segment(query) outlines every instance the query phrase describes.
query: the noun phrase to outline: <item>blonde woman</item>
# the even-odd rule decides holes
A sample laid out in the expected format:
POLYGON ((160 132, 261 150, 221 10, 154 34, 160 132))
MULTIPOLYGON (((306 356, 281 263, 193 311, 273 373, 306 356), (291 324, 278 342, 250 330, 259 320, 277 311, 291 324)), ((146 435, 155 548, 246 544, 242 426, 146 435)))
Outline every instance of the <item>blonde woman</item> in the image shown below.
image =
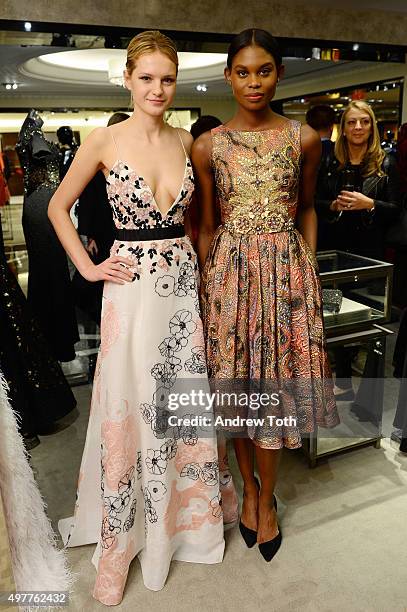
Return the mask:
MULTIPOLYGON (((319 216, 332 222, 332 231, 330 248, 345 251, 380 260, 385 257, 385 234, 389 223, 396 219, 399 212, 400 193, 398 172, 395 158, 381 149, 379 135, 373 110, 368 104, 362 101, 352 101, 345 110, 340 121, 338 137, 335 147, 335 158, 325 174, 319 177, 316 199, 316 208, 319 216)), ((336 385, 335 392, 337 400, 352 400, 354 396, 351 379, 352 373, 352 353, 347 349, 335 349, 336 373, 336 385)), ((372 284, 370 288, 374 294, 379 290, 372 284)))
POLYGON ((365 101, 352 101, 344 111, 340 123, 335 149, 335 158, 325 174, 321 176, 318 184, 316 198, 316 209, 320 216, 334 223, 331 247, 378 259, 383 259, 385 246, 384 239, 387 225, 396 218, 399 212, 400 193, 398 172, 395 158, 390 154, 385 154, 380 145, 380 139, 373 110, 365 101))
POLYGON ((147 31, 136 36, 129 44, 124 78, 134 103, 134 112, 129 119, 110 127, 95 130, 78 151, 64 180, 51 201, 49 215, 61 241, 81 274, 89 281, 105 280, 102 309, 101 343, 93 389, 92 408, 80 474, 75 516, 60 522, 60 530, 69 547, 98 542, 93 561, 98 570, 93 596, 104 604, 115 605, 121 601, 130 562, 138 554, 145 584, 152 591, 164 587, 171 559, 211 564, 222 561, 224 547, 222 513, 218 483, 233 486, 226 470, 219 474, 215 437, 206 430, 206 439, 199 439, 197 427, 177 425, 168 419, 167 397, 177 381, 190 377, 207 383, 202 327, 197 292, 197 259, 184 228, 184 216, 192 196, 194 180, 189 155, 192 138, 186 131, 170 127, 163 119, 165 110, 171 106, 175 95, 178 61, 175 45, 169 38, 156 31, 147 31), (69 219, 69 209, 99 168, 105 174, 107 191, 116 227, 116 240, 107 259, 98 265, 94 264, 83 247, 69 219))

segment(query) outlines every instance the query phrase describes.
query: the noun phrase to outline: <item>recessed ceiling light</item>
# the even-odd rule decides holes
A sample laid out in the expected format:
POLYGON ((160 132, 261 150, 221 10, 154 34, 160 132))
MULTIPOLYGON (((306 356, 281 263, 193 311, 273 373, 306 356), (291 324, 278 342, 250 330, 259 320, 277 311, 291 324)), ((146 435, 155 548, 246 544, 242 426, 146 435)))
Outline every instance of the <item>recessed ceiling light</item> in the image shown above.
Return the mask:
POLYGON ((358 51, 360 47, 358 43, 353 44, 353 48, 352 46, 353 51, 358 51))
POLYGON ((207 90, 207 85, 205 84, 199 84, 196 86, 196 90, 202 92, 206 92, 207 90))
POLYGON ((29 32, 30 31, 31 31, 32 26, 31 22, 28 22, 28 21, 24 23, 24 29, 29 32))

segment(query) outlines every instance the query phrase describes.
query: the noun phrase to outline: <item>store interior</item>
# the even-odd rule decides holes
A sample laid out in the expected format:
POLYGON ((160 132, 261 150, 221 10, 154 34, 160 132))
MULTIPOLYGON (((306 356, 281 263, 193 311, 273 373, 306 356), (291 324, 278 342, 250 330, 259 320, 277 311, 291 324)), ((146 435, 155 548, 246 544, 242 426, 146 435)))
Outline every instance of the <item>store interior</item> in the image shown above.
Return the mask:
MULTIPOLYGON (((392 574, 393 553, 400 548, 400 534, 405 532, 407 468, 407 455, 398 452, 399 439, 393 435, 393 421, 400 383, 393 376, 392 358, 401 308, 391 308, 391 278, 386 266, 376 267, 384 288, 376 304, 359 289, 359 299, 372 309, 368 320, 386 329, 363 339, 372 328, 362 323, 357 341, 359 355, 354 368, 355 381, 361 382, 368 354, 367 342, 374 342, 381 359, 378 367, 384 382, 380 422, 349 420, 349 404, 339 406, 345 425, 333 435, 319 440, 317 448, 285 452, 278 490, 287 544, 273 567, 273 579, 258 559, 251 555, 243 570, 260 591, 252 593, 249 602, 241 577, 243 548, 237 530, 226 532, 227 552, 224 565, 207 567, 203 576, 199 567, 189 564, 186 573, 178 563, 170 576, 170 588, 155 594, 154 606, 139 577, 140 568, 133 562, 124 601, 119 610, 133 610, 135 603, 144 610, 155 610, 181 600, 177 609, 230 610, 228 591, 236 594, 232 608, 270 610, 310 609, 315 610, 401 610, 406 605, 401 584, 382 579, 384 573, 392 574), (194 600, 194 586, 206 582, 208 601, 194 600), (356 592, 365 603, 360 608, 354 601, 356 592), (266 600, 279 601, 278 607, 265 605, 266 600), (381 583, 379 604, 376 586, 381 583)), ((128 91, 121 86, 126 44, 133 33, 122 28, 108 28, 108 34, 77 26, 71 31, 52 32, 49 26, 26 23, 24 31, 0 30, 0 148, 10 165, 10 203, 0 209, 6 257, 23 291, 27 293, 29 265, 22 223, 23 173, 15 147, 21 127, 29 110, 35 108, 43 121, 43 131, 48 141, 57 143, 56 130, 69 125, 79 146, 94 128, 105 125, 114 111, 132 112, 128 91)), ((276 110, 304 123, 307 110, 320 103, 332 106, 338 119, 349 100, 367 100, 375 112, 383 148, 390 151, 396 147, 398 129, 407 118, 404 81, 407 71, 403 48, 351 43, 334 43, 324 50, 313 41, 283 40, 285 73, 275 98, 276 110)), ((79 339, 75 359, 61 364, 75 395, 78 408, 59 421, 53 433, 40 435, 40 444, 30 450, 31 462, 54 528, 60 518, 69 516, 74 506, 76 483, 86 432, 92 386, 91 358, 99 349, 99 331, 78 308, 79 339)), ((180 69, 174 107, 167 114, 168 123, 188 130, 199 116, 211 114, 225 122, 234 113, 234 101, 223 75, 229 36, 176 34, 180 55, 180 69)), ((77 610, 98 610, 104 607, 91 599, 93 572, 89 562, 92 546, 70 549, 68 559, 78 576, 74 599, 77 610)), ((324 287, 337 287, 328 268, 324 287)), ((339 334, 328 334, 333 348, 339 334)), ((233 458, 232 472, 239 473, 233 458)))

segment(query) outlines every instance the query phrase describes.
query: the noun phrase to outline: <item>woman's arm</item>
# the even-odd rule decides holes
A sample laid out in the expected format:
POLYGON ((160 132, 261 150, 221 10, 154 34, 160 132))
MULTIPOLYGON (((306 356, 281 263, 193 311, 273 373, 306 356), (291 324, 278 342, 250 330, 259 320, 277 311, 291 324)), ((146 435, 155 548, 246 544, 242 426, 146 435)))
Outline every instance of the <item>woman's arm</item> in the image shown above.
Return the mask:
POLYGON ((301 147, 303 158, 301 177, 299 189, 299 200, 297 216, 297 226, 304 239, 310 247, 314 254, 316 250, 317 236, 317 218, 314 206, 314 198, 317 176, 321 155, 321 143, 320 138, 316 132, 306 124, 301 127, 301 147))
POLYGON ((199 137, 193 144, 191 157, 193 165, 196 184, 196 193, 198 208, 199 225, 197 243, 197 248, 199 264, 202 271, 205 264, 206 258, 217 226, 216 219, 216 200, 215 183, 213 173, 211 166, 212 144, 212 138, 210 132, 206 132, 199 137))
POLYGON ((396 161, 392 156, 388 155, 385 161, 385 170, 388 177, 384 184, 383 188, 378 195, 378 199, 374 200, 374 212, 380 216, 384 221, 389 222, 396 220, 400 213, 401 201, 401 197, 400 176, 396 161))
MULTIPOLYGON (((348 211, 362 210, 369 213, 368 219, 372 221, 377 216, 383 222, 388 222, 397 219, 400 209, 400 202, 401 198, 400 187, 400 180, 397 166, 395 160, 388 155, 385 160, 384 169, 387 176, 381 178, 377 189, 376 198, 373 198, 360 192, 355 191, 351 192, 347 191, 342 191, 337 200, 341 210, 348 211)), ((368 190, 368 185, 365 190, 368 190)))
POLYGON ((98 265, 94 264, 83 246, 77 232, 70 219, 69 211, 96 172, 103 167, 102 156, 106 146, 107 133, 105 128, 100 128, 93 131, 79 149, 65 177, 51 199, 48 210, 48 215, 61 243, 81 275, 89 281, 108 280, 121 284, 132 279, 134 275, 122 265, 132 266, 131 260, 121 257, 111 257, 98 265))

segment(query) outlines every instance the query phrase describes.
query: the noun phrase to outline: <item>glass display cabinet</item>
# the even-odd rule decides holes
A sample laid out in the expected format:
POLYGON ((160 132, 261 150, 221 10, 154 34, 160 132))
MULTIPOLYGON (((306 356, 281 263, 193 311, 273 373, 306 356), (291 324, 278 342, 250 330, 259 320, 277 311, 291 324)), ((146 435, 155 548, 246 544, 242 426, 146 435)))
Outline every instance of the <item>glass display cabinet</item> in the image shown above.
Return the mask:
POLYGON ((317 254, 317 258, 324 301, 324 320, 327 337, 331 337, 358 330, 370 328, 372 324, 383 323, 390 320, 393 265, 391 264, 341 251, 324 251, 317 254), (335 302, 334 289, 340 301, 335 302))
POLYGON ((393 265, 387 263, 340 251, 324 251, 317 254, 323 295, 324 315, 328 353, 333 373, 336 377, 343 376, 342 370, 346 369, 349 380, 346 391, 337 395, 337 405, 341 423, 331 430, 320 428, 304 440, 303 447, 308 458, 310 467, 314 467, 319 459, 353 448, 371 445, 380 446, 384 391, 384 374, 386 339, 392 332, 381 325, 391 317, 391 300, 393 265))

